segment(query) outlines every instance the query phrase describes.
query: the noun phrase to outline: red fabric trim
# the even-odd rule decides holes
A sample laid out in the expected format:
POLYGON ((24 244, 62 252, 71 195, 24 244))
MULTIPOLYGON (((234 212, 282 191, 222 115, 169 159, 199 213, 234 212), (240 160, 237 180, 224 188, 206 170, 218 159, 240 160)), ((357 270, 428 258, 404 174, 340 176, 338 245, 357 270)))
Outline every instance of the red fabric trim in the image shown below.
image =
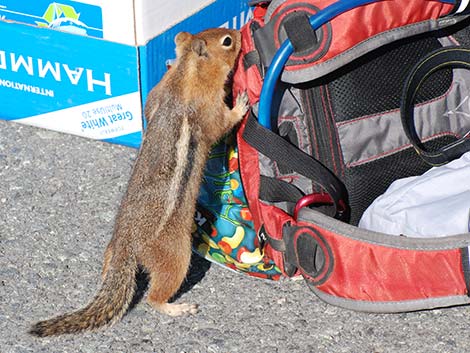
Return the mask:
MULTIPOLYGON (((284 212, 280 209, 274 206, 269 205, 259 202, 260 209, 264 227, 269 236, 275 239, 281 240, 283 237, 283 227, 285 223, 289 222, 293 222, 292 217, 284 212)), ((268 245, 265 248, 265 256, 266 256, 273 260, 283 273, 285 276, 283 253, 277 251, 273 249, 268 245)))
POLYGON ((332 251, 334 262, 333 272, 325 283, 321 284, 317 288, 328 294, 349 299, 371 301, 394 301, 413 300, 467 294, 461 263, 460 249, 428 251, 424 250, 406 250, 371 244, 341 236, 308 223, 299 224, 309 226, 318 230, 325 238, 332 251))
MULTIPOLYGON (((237 134, 237 139, 239 151, 240 171, 242 182, 244 187, 245 193, 253 219, 256 231, 258 231, 263 224, 269 236, 280 240, 282 237, 283 225, 287 222, 293 219, 277 207, 264 204, 259 201, 260 173, 259 166, 258 151, 245 142, 242 137, 246 124, 246 119, 242 124, 237 134)), ((266 257, 273 260, 283 273, 285 275, 283 258, 283 254, 273 249, 267 244, 264 250, 266 257)))
POLYGON ((257 67, 254 65, 250 67, 245 71, 243 59, 245 55, 255 49, 254 42, 251 33, 250 27, 253 22, 257 22, 261 25, 263 25, 262 21, 257 19, 253 19, 241 29, 242 40, 241 47, 241 52, 234 71, 233 91, 235 94, 246 91, 248 95, 251 106, 252 105, 258 102, 262 86, 262 79, 257 67))
MULTIPOLYGON (((420 0, 396 0, 378 2, 359 7, 349 11, 333 19, 330 23, 332 27, 332 41, 328 53, 320 59, 314 63, 294 65, 285 68, 289 71, 295 71, 321 63, 331 59, 337 56, 361 42, 366 41, 372 36, 404 26, 417 23, 431 19, 436 19, 445 15, 452 11, 454 4, 447 4, 436 1, 420 0), (369 19, 379 19, 374 22, 369 19)), ((304 0, 303 3, 309 3, 323 9, 337 0, 304 0)), ((284 8, 298 2, 298 0, 287 0, 278 7, 274 12, 272 16, 273 17, 284 8)))
MULTIPOLYGON (((244 26, 242 27, 241 32, 242 37, 241 52, 236 65, 233 80, 233 84, 234 100, 239 92, 247 92, 251 106, 258 102, 262 86, 262 81, 261 76, 256 66, 252 66, 246 70, 244 66, 244 56, 248 53, 254 50, 254 44, 250 28, 253 22, 257 22, 263 26, 262 18, 267 10, 262 7, 256 7, 254 13, 254 18, 244 26)), ((258 231, 261 225, 260 218, 260 213, 258 205, 259 195, 259 178, 260 172, 259 167, 258 152, 243 140, 242 136, 246 125, 246 116, 237 133, 237 143, 239 151, 239 161, 241 178, 245 193, 253 219, 256 230, 258 231)))
MULTIPOLYGON (((279 39, 279 28, 286 16, 294 12, 298 12, 302 11, 312 15, 316 13, 314 10, 308 7, 299 6, 290 10, 286 11, 278 18, 274 28, 274 43, 276 48, 279 48, 282 44, 279 39)), ((323 40, 320 45, 316 50, 312 52, 307 55, 301 56, 303 55, 296 55, 294 52, 291 56, 291 59, 296 60, 302 59, 307 61, 314 57, 318 55, 318 53, 325 49, 325 47, 328 42, 328 38, 331 34, 328 27, 325 24, 322 28, 324 35, 323 40)))
POLYGON ((253 13, 253 18, 259 20, 265 19, 264 18, 267 11, 267 5, 259 5, 255 7, 253 13))
POLYGON ((251 213, 252 213, 253 221, 257 232, 261 226, 259 204, 259 188, 260 182, 259 177, 260 173, 259 166, 258 154, 257 150, 244 141, 242 137, 246 124, 246 119, 244 120, 237 133, 237 141, 239 153, 240 174, 245 193, 251 213))

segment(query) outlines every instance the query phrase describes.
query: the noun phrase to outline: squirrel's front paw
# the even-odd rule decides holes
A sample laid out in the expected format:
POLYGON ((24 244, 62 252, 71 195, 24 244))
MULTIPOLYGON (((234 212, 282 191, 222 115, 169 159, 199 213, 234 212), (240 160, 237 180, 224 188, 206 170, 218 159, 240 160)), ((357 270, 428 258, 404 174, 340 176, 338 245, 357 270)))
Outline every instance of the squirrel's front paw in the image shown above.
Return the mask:
POLYGON ((239 93, 236 99, 236 103, 234 109, 235 110, 241 115, 240 119, 245 115, 249 108, 250 107, 248 95, 247 95, 246 91, 239 93))

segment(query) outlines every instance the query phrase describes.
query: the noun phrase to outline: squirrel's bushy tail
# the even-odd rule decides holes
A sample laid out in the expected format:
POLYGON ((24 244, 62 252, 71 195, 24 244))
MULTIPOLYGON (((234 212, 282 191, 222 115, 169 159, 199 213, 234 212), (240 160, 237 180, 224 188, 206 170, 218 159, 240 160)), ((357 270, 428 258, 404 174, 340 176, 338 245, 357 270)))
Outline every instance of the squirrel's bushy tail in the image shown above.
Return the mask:
POLYGON ((110 325, 117 321, 123 316, 130 304, 134 295, 136 284, 135 279, 137 267, 137 262, 135 256, 131 255, 125 261, 112 261, 101 287, 93 300, 84 308, 73 312, 64 314, 48 320, 38 322, 32 326, 29 332, 31 334, 40 337, 73 333, 97 329, 97 328, 110 325))

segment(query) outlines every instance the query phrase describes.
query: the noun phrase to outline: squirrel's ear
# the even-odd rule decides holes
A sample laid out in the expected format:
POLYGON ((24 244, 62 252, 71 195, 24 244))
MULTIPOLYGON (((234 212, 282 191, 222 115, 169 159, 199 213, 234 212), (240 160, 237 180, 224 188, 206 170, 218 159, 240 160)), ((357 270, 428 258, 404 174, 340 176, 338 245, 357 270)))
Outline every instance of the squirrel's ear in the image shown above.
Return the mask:
POLYGON ((175 41, 176 46, 180 46, 184 44, 185 43, 189 42, 189 41, 192 37, 192 35, 190 33, 186 32, 179 32, 175 37, 174 41, 175 41))
POLYGON ((197 38, 193 40, 191 46, 193 52, 200 56, 207 56, 207 46, 204 40, 197 38))

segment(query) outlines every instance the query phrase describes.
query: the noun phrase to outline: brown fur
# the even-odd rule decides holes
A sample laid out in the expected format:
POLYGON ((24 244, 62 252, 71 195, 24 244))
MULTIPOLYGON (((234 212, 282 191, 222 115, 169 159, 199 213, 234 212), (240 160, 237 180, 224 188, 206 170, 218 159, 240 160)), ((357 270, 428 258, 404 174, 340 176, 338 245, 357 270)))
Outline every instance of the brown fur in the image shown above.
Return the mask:
POLYGON ((136 267, 140 265, 150 274, 150 287, 147 299, 149 304, 160 312, 174 316, 197 312, 197 306, 189 304, 169 304, 168 300, 176 293, 186 276, 191 256, 191 230, 196 203, 203 171, 211 145, 238 122, 247 110, 247 94, 238 95, 236 106, 231 110, 224 104, 225 93, 224 86, 240 50, 240 35, 237 31, 224 29, 210 29, 194 36, 184 31, 175 37, 177 57, 176 63, 150 93, 146 104, 145 113, 148 123, 139 154, 117 217, 113 236, 105 251, 102 278, 102 287, 90 304, 83 309, 35 324, 29 332, 40 337, 89 330, 114 323, 124 315, 134 295, 136 267), (222 42, 227 37, 232 38, 233 44, 228 46, 222 42))

